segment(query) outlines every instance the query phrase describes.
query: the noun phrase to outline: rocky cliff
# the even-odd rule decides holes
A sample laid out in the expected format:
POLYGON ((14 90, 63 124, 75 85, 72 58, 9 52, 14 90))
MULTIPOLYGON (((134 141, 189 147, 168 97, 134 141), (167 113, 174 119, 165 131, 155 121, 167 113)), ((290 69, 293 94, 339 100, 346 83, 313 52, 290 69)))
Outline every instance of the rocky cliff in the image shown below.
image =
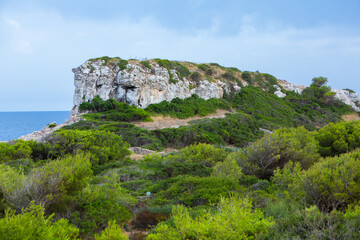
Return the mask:
MULTIPOLYGON (((150 62, 147 68, 139 61, 129 61, 123 70, 116 62, 106 62, 100 59, 96 59, 87 61, 77 68, 73 69, 75 77, 75 83, 74 106, 72 110, 72 115, 79 114, 79 106, 82 102, 91 101, 97 94, 104 100, 111 98, 134 105, 138 107, 144 108, 153 103, 158 103, 165 100, 170 101, 176 97, 183 99, 189 97, 194 93, 205 99, 214 98, 221 98, 225 92, 240 91, 241 87, 239 85, 246 85, 245 80, 239 84, 225 79, 217 79, 210 76, 206 78, 200 75, 189 75, 183 78, 176 69, 171 69, 160 65, 154 61, 150 62)), ((191 69, 192 63, 182 63, 191 69)))
MULTIPOLYGON (((286 96, 282 89, 289 91, 294 91, 300 94, 305 88, 305 86, 292 84, 282 80, 278 80, 267 74, 263 75, 259 73, 249 73, 251 77, 248 80, 241 71, 235 68, 226 68, 216 64, 198 64, 187 62, 173 62, 157 59, 146 61, 131 60, 127 61, 119 58, 114 58, 102 57, 104 58, 92 59, 87 61, 78 67, 73 69, 75 83, 74 105, 72 109, 72 116, 80 114, 79 107, 81 103, 91 101, 97 94, 104 100, 111 98, 134 105, 138 107, 144 108, 153 103, 158 103, 164 100, 170 101, 177 97, 184 99, 191 96, 192 94, 196 94, 205 99, 223 97, 224 93, 239 92, 243 86, 250 84, 256 85, 266 89, 274 87, 274 92, 277 96, 282 97, 286 96)), ((334 89, 337 97, 345 103, 352 106, 356 111, 360 111, 356 104, 359 100, 359 95, 351 91, 334 89)))

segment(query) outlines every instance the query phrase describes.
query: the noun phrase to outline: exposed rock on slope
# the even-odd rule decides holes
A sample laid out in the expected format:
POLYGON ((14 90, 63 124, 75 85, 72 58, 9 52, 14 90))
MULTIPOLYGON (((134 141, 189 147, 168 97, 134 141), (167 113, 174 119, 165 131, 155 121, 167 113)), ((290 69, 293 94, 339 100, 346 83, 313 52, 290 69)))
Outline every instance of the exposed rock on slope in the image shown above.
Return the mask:
POLYGON ((357 93, 346 90, 333 89, 331 90, 337 94, 335 96, 346 104, 351 106, 355 111, 360 111, 360 108, 358 107, 357 107, 356 103, 359 102, 359 96, 357 93))
POLYGON ((214 98, 220 98, 224 95, 224 90, 228 92, 233 91, 238 91, 242 88, 236 84, 232 84, 219 80, 210 81, 206 79, 200 79, 197 81, 192 81, 188 78, 180 78, 179 73, 175 70, 162 67, 155 63, 152 64, 150 69, 141 65, 139 61, 130 61, 122 71, 117 64, 111 63, 105 63, 105 61, 100 59, 87 61, 77 68, 73 69, 75 76, 75 83, 74 106, 72 110, 72 116, 79 113, 79 106, 82 102, 91 101, 97 94, 104 100, 111 98, 134 105, 138 107, 144 108, 153 103, 158 103, 164 100, 170 101, 176 97, 184 99, 189 97, 194 93, 205 99, 214 98), (170 75, 172 78, 172 83, 170 80, 170 75))
MULTIPOLYGON (((333 89, 330 91, 335 92, 335 97, 337 98, 346 104, 351 106, 355 111, 360 111, 360 107, 357 107, 356 103, 360 101, 359 99, 359 95, 356 93, 346 89, 333 89)), ((278 80, 278 82, 285 90, 289 91, 293 91, 298 93, 301 94, 302 92, 306 87, 303 85, 292 84, 286 81, 282 80, 278 80)), ((282 97, 278 95, 277 93, 278 97, 282 97)))
MULTIPOLYGON (((75 82, 74 106, 72 110, 72 118, 80 113, 79 107, 82 102, 90 102, 97 94, 104 100, 111 98, 121 102, 125 102, 138 107, 144 108, 153 103, 159 103, 165 100, 170 101, 177 97, 184 99, 196 94, 205 99, 214 98, 222 98, 225 92, 239 92, 242 86, 246 86, 250 83, 265 88, 269 87, 264 76, 257 72, 249 75, 252 79, 246 81, 242 77, 242 72, 235 68, 225 68, 215 64, 204 64, 198 65, 193 63, 181 62, 181 66, 186 65, 189 69, 185 67, 189 74, 186 77, 181 75, 181 70, 174 69, 164 66, 160 66, 156 60, 147 61, 146 64, 137 60, 126 61, 119 58, 111 58, 106 57, 102 58, 89 60, 77 68, 73 69, 75 82), (123 61, 119 66, 119 62, 123 61)), ((286 96, 281 87, 287 91, 294 91, 300 94, 306 87, 302 85, 292 84, 283 80, 276 80, 274 77, 274 83, 269 85, 275 88, 274 94, 281 98, 286 96)), ((345 103, 353 107, 354 110, 360 111, 356 104, 359 100, 359 95, 347 90, 343 90, 333 89, 336 97, 345 103)), ((170 62, 172 63, 179 64, 179 62, 170 62)))

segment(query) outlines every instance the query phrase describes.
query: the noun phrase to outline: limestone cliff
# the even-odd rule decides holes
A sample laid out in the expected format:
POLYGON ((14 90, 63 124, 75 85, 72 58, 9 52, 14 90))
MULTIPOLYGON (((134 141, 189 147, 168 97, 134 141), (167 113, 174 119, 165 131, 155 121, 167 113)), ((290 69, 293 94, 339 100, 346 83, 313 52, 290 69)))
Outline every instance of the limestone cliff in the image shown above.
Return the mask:
MULTIPOLYGON (((172 62, 165 60, 156 59, 143 62, 136 60, 132 60, 126 61, 119 58, 112 58, 104 57, 89 60, 73 70, 74 74, 75 93, 73 101, 72 116, 80 114, 79 107, 81 103, 91 101, 97 94, 104 100, 111 98, 134 105, 138 107, 144 108, 153 103, 158 103, 164 100, 170 101, 177 97, 184 99, 191 96, 192 94, 196 94, 205 99, 214 98, 221 98, 225 92, 239 92, 243 86, 250 84, 257 85, 264 89, 274 87, 274 93, 281 98, 286 96, 282 89, 289 91, 294 91, 300 94, 305 88, 305 86, 288 83, 287 81, 279 80, 268 74, 263 75, 259 73, 248 73, 250 80, 239 70, 235 68, 226 68, 216 64, 198 64, 186 62, 172 62), (185 68, 187 74, 182 74, 185 68)), ((350 91, 334 89, 337 97, 345 103, 353 107, 354 110, 360 111, 356 104, 359 100, 359 95, 350 91)))
POLYGON ((194 93, 205 99, 214 98, 221 98, 225 92, 238 91, 242 88, 236 83, 222 79, 222 80, 211 77, 206 78, 201 76, 191 80, 191 76, 181 77, 178 71, 161 66, 155 62, 150 62, 149 68, 144 66, 138 61, 129 61, 123 70, 114 62, 106 62, 100 59, 96 59, 87 61, 77 68, 73 69, 75 77, 75 83, 74 106, 72 110, 72 115, 79 114, 79 106, 82 102, 91 101, 97 94, 104 100, 111 98, 134 105, 138 107, 144 108, 153 103, 158 103, 164 100, 170 101, 176 97, 183 99, 189 97, 194 93))

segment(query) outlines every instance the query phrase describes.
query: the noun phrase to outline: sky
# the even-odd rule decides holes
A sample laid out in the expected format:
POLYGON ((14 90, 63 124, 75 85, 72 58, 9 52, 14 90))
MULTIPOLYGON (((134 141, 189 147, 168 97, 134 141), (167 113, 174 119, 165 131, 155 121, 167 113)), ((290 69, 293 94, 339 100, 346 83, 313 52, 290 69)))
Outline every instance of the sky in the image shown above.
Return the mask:
POLYGON ((328 78, 328 85, 336 89, 350 88, 360 93, 360 0, 255 0, 251 1, 233 0, 142 0, 123 1, 119 0, 0 0, 0 111, 58 111, 71 109, 74 90, 72 69, 84 63, 87 59, 104 56, 141 59, 150 58, 161 58, 202 63, 214 62, 227 67, 236 67, 241 70, 258 71, 271 74, 278 78, 296 84, 309 85, 313 77, 323 76, 328 78))

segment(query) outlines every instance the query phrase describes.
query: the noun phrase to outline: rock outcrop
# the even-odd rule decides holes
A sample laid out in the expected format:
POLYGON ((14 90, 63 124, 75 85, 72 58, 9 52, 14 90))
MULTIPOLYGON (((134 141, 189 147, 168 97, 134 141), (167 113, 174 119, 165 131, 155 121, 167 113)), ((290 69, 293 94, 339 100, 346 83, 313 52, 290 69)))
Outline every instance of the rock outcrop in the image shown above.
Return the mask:
POLYGON ((336 93, 335 97, 336 97, 342 101, 346 104, 351 106, 355 111, 360 111, 360 108, 355 104, 359 103, 359 95, 356 93, 349 90, 344 89, 342 90, 336 89, 332 89, 332 91, 336 93))
POLYGON ((39 131, 35 131, 29 134, 21 136, 17 139, 22 140, 33 140, 39 142, 45 142, 50 135, 51 135, 57 130, 65 126, 67 126, 72 124, 75 122, 81 121, 82 120, 80 117, 74 116, 72 120, 68 121, 68 120, 63 124, 56 124, 56 122, 51 123, 43 128, 39 131))
MULTIPOLYGON (((359 96, 358 94, 350 90, 344 89, 332 89, 331 91, 335 93, 335 97, 340 100, 346 104, 351 106, 355 111, 360 111, 360 109, 357 105, 360 101, 359 96)), ((302 92, 306 87, 303 85, 292 84, 286 81, 282 80, 278 80, 278 82, 285 90, 289 91, 293 91, 298 93, 301 94, 302 92)), ((277 96, 282 97, 287 95, 283 95, 281 91, 277 88, 278 89, 275 93, 277 96)))
MULTIPOLYGON (((229 73, 229 69, 219 66, 216 70, 218 75, 213 75, 208 79, 206 74, 199 74, 202 76, 195 79, 189 77, 181 77, 180 73, 176 70, 161 66, 154 60, 148 62, 147 67, 139 61, 135 60, 126 62, 122 67, 118 65, 116 61, 106 61, 100 58, 89 60, 78 67, 73 69, 75 83, 74 105, 71 113, 72 119, 80 114, 79 107, 81 103, 91 101, 97 94, 104 100, 112 98, 121 102, 125 102, 138 107, 144 108, 153 103, 159 103, 165 100, 170 101, 177 97, 182 99, 190 97, 194 93, 204 99, 215 98, 221 98, 225 92, 239 92, 242 86, 247 86, 248 82, 244 81, 241 77, 241 73, 239 70, 236 76, 224 77, 225 73, 229 73)), ((343 90, 333 89, 336 97, 345 103, 353 107, 354 110, 360 111, 356 104, 359 100, 359 95, 347 90, 343 90)), ((273 85, 276 89, 275 94, 279 97, 285 97, 286 95, 282 89, 289 91, 294 91, 300 94, 306 87, 302 85, 292 84, 283 80, 278 80, 278 85, 273 85)), ((199 71, 198 66, 191 70, 193 72, 199 71)))
POLYGON ((125 102, 138 107, 144 108, 153 103, 159 103, 165 100, 170 101, 177 97, 182 99, 190 97, 194 93, 204 99, 215 98, 221 98, 226 90, 227 92, 236 91, 240 91, 241 87, 236 84, 232 84, 219 80, 211 82, 205 79, 201 79, 197 82, 184 77, 181 79, 178 72, 175 70, 162 67, 157 64, 153 64, 151 69, 143 66, 137 61, 130 62, 126 65, 126 69, 121 70, 117 64, 105 64, 104 60, 98 59, 87 61, 77 68, 73 69, 75 82, 74 106, 72 110, 72 116, 79 114, 79 107, 82 102, 91 101, 97 94, 104 100, 112 98, 118 101, 125 102), (170 73, 172 78, 170 82, 170 73))

